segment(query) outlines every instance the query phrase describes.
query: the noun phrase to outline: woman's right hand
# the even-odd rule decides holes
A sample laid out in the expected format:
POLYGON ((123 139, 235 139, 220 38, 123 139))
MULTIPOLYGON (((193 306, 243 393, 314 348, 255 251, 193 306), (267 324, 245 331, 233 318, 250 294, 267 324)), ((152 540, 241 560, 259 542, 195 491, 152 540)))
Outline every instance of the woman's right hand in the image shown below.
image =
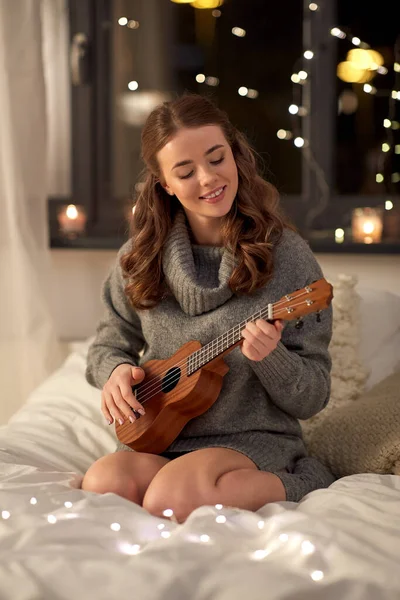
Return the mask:
POLYGON ((136 419, 132 409, 144 416, 145 411, 141 403, 137 401, 131 387, 141 382, 144 378, 145 374, 143 369, 124 362, 115 368, 103 388, 101 396, 101 406, 103 414, 110 425, 116 420, 122 425, 127 418, 133 423, 136 419))

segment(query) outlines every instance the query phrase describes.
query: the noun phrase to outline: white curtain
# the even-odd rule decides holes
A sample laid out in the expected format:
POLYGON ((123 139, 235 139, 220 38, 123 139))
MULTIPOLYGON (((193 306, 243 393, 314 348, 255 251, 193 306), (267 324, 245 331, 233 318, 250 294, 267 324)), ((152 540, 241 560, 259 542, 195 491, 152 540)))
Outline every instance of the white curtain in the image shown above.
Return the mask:
POLYGON ((44 39, 43 37, 42 0, 0 0, 0 423, 4 423, 25 401, 30 391, 40 383, 60 362, 62 355, 49 305, 51 294, 50 267, 50 252, 48 248, 47 210, 49 150, 45 74, 43 55, 44 39))
POLYGON ((69 55, 69 24, 67 0, 41 0, 42 40, 47 112, 47 132, 48 192, 50 196, 69 196, 71 192, 71 129, 69 55))

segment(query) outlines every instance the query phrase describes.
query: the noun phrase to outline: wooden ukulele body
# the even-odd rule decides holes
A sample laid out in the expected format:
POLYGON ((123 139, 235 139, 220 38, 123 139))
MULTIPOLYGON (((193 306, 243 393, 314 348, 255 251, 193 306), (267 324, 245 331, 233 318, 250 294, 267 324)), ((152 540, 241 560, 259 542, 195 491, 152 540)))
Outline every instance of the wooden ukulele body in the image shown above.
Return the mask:
POLYGON ((188 356, 202 347, 199 341, 190 341, 182 346, 173 356, 166 360, 151 360, 141 366, 145 372, 145 379, 138 386, 143 386, 143 402, 139 396, 138 401, 142 402, 147 413, 132 423, 125 421, 123 425, 116 423, 116 432, 119 440, 136 451, 159 454, 165 450, 176 438, 189 420, 205 412, 216 402, 222 387, 223 377, 230 369, 221 356, 219 356, 189 376, 185 373, 188 356), (161 389, 175 386, 166 393, 161 389), (146 383, 149 391, 146 396, 146 383))

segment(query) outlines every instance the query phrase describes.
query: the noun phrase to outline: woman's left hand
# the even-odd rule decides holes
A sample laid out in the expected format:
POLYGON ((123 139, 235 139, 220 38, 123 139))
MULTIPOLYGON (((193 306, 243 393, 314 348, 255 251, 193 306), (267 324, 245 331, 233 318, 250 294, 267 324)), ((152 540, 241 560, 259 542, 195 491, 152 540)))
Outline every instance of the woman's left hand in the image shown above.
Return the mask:
POLYGON ((281 334, 284 327, 284 321, 280 320, 270 323, 262 319, 256 321, 247 323, 246 327, 242 331, 242 337, 245 339, 240 349, 244 355, 251 360, 256 361, 261 361, 273 351, 276 347, 281 338, 281 334))

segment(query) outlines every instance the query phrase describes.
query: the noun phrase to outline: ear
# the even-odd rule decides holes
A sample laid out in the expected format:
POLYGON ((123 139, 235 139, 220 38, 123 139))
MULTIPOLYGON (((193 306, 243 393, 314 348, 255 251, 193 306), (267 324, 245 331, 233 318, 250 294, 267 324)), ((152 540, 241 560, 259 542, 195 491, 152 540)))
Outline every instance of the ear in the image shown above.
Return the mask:
POLYGON ((174 194, 170 188, 165 182, 160 179, 157 180, 157 181, 161 186, 168 194, 172 196, 174 194))

